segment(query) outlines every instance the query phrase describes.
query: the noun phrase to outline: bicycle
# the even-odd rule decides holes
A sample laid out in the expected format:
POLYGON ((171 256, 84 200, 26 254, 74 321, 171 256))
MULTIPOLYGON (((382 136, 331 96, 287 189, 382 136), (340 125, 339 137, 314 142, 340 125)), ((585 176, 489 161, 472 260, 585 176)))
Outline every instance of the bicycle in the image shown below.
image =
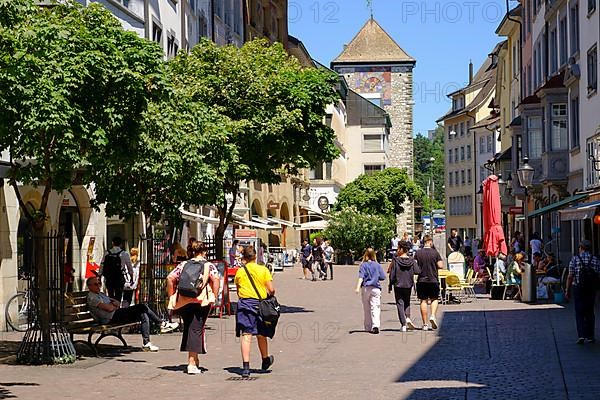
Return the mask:
MULTIPOLYGON (((26 332, 29 327, 33 324, 35 307, 35 302, 33 292, 30 288, 24 291, 19 291, 8 300, 5 309, 5 318, 7 325, 11 327, 14 331, 22 332, 26 332), (10 312, 12 310, 16 310, 17 310, 16 314, 10 312)), ((20 270, 19 279, 25 280, 29 280, 32 278, 20 270)))

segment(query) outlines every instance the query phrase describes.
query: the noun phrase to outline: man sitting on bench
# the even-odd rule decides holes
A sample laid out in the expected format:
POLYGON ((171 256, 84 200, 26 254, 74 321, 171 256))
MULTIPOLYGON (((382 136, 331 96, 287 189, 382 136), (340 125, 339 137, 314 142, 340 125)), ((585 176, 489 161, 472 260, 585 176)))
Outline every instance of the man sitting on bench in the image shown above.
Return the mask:
POLYGON ((146 304, 137 304, 133 306, 125 308, 120 308, 120 302, 100 292, 101 283, 97 277, 92 277, 86 280, 89 291, 87 298, 87 302, 89 310, 95 320, 101 324, 126 324, 140 321, 141 325, 141 332, 143 340, 143 350, 156 352, 160 348, 150 343, 150 321, 161 325, 162 321, 146 304))

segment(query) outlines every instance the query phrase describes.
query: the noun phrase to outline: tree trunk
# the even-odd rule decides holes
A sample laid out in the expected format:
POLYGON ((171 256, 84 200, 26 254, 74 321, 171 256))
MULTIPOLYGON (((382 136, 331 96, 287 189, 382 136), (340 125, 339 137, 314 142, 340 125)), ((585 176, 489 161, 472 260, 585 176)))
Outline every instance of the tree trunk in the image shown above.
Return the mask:
POLYGON ((38 292, 33 294, 37 297, 38 309, 37 317, 42 336, 43 345, 42 350, 44 354, 42 356, 44 360, 50 361, 51 354, 49 354, 51 338, 50 327, 50 314, 49 293, 48 270, 46 261, 47 251, 47 241, 45 237, 47 234, 44 221, 39 221, 34 224, 34 261, 36 273, 35 279, 37 280, 35 287, 37 286, 38 292))
POLYGON ((220 217, 220 221, 218 226, 215 232, 215 251, 216 259, 222 259, 224 256, 224 234, 227 227, 227 223, 220 217))

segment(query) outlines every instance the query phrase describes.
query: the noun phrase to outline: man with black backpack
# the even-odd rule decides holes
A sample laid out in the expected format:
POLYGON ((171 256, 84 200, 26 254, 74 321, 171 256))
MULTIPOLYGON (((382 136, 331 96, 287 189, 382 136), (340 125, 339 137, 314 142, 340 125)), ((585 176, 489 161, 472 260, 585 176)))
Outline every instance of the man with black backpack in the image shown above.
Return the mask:
POLYGON ((125 283, 127 278, 133 285, 133 269, 131 259, 129 253, 121 248, 123 242, 119 236, 112 239, 112 248, 105 254, 100 267, 99 275, 103 276, 105 280, 105 284, 109 297, 121 301, 125 283))
POLYGON ((579 254, 573 257, 569 265, 569 274, 567 279, 566 294, 567 299, 573 296, 578 336, 577 344, 591 343, 595 342, 594 332, 595 324, 595 317, 594 310, 596 293, 598 289, 600 280, 600 260, 595 256, 591 255, 591 242, 587 240, 582 240, 579 247, 579 254))

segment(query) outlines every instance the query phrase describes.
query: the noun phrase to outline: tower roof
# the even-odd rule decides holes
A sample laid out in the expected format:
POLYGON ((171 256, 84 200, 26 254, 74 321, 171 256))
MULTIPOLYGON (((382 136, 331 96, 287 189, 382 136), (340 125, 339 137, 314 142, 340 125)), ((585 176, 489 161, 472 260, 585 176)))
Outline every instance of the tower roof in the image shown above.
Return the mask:
POLYGON ((337 58, 332 63, 352 63, 356 62, 360 63, 369 62, 416 62, 416 60, 407 54, 381 26, 371 17, 337 58))

